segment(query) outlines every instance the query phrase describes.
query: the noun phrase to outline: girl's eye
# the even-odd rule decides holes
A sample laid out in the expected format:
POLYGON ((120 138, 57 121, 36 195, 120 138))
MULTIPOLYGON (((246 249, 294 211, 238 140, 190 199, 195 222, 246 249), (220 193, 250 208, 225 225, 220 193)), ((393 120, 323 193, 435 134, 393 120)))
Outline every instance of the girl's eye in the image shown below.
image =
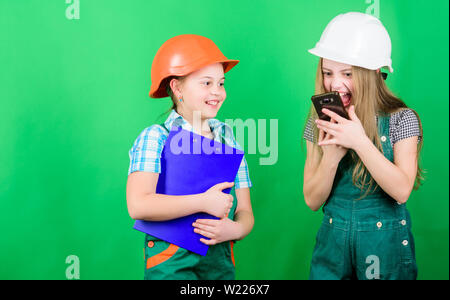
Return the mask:
POLYGON ((208 80, 207 82, 203 82, 203 85, 207 86, 211 84, 210 83, 208 80))
POLYGON ((331 76, 331 72, 322 72, 324 76, 331 76))
POLYGON ((225 83, 223 82, 218 84, 220 85, 219 86, 223 87, 225 83))
POLYGON ((346 78, 347 77, 351 77, 352 75, 352 73, 345 73, 346 78))

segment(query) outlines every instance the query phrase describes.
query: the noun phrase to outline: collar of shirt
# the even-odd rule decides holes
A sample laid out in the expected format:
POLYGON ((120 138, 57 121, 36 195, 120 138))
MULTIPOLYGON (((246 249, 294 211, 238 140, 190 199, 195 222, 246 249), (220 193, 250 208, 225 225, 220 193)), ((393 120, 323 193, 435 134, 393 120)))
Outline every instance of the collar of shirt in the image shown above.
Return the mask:
MULTIPOLYGON (((240 148, 236 144, 234 140, 233 132, 231 128, 228 124, 222 122, 216 119, 209 119, 208 123, 214 135, 214 140, 220 142, 221 142, 221 137, 223 137, 227 145, 240 148)), ((169 116, 164 123, 165 127, 169 130, 174 126, 180 127, 185 130, 193 132, 193 126, 174 110, 172 110, 169 116)))

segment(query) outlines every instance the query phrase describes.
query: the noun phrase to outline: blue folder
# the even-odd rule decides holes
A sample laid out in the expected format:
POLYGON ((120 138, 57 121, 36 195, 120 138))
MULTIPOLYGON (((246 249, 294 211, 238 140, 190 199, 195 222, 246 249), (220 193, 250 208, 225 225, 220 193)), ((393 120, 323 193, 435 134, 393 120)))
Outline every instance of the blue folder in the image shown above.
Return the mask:
MULTIPOLYGON (((161 169, 155 193, 170 195, 188 195, 202 193, 218 183, 227 182, 234 182, 235 178, 244 155, 244 152, 178 127, 174 126, 171 130, 164 146, 161 157, 161 169)), ((209 246, 200 242, 200 238, 207 238, 194 232, 192 224, 198 219, 218 219, 217 217, 204 213, 198 213, 167 221, 149 221, 137 220, 134 225, 135 229, 203 256, 207 253, 209 246)), ((230 194, 231 188, 222 191, 230 194)))

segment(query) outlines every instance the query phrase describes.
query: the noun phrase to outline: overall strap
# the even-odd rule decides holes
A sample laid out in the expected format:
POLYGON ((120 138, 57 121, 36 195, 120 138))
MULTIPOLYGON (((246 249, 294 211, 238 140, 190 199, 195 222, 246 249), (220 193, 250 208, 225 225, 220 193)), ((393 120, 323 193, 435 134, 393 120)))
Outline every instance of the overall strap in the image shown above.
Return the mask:
POLYGON ((378 132, 381 144, 383 149, 383 153, 386 158, 392 162, 394 161, 393 150, 390 138, 390 115, 382 114, 381 113, 378 117, 378 132))
POLYGON ((225 133, 225 126, 222 126, 222 130, 221 141, 222 144, 226 144, 225 137, 224 139, 225 133))
POLYGON ((162 123, 158 125, 162 126, 169 134, 170 130, 165 126, 165 123, 162 123))

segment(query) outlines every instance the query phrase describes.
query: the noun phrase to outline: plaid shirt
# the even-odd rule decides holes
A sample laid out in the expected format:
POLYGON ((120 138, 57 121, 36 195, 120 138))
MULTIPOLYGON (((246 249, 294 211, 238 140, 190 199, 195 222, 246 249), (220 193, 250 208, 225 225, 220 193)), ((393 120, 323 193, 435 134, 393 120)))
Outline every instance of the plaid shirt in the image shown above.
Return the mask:
MULTIPOLYGON (((163 126, 159 125, 153 125, 143 130, 137 138, 129 152, 130 163, 128 175, 136 171, 140 171, 157 173, 161 173, 161 155, 164 145, 169 134, 163 126)), ((214 140, 220 142, 222 137, 228 146, 242 150, 235 140, 232 129, 226 124, 216 119, 209 119, 208 122, 214 135, 214 140)), ((249 175, 247 163, 244 157, 239 168, 235 181, 235 188, 248 188, 252 186, 249 175)), ((173 125, 181 127, 181 128, 192 132, 194 127, 173 109, 164 124, 166 128, 171 129, 173 125)))

